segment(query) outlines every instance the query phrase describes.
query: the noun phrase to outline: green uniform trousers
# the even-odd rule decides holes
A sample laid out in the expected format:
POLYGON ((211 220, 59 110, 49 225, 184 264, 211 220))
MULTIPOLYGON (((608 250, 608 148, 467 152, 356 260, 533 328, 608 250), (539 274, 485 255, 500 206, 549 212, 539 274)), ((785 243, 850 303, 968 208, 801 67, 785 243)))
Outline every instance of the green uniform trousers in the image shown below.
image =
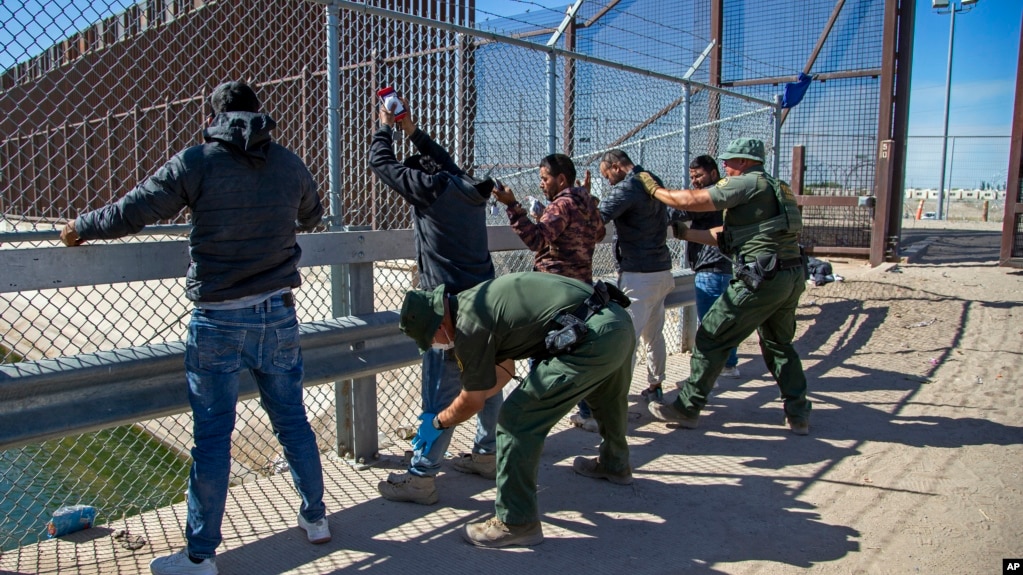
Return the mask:
POLYGON ((757 292, 750 292, 741 280, 733 279, 728 288, 713 305, 704 317, 696 335, 695 348, 691 356, 690 375, 674 404, 691 417, 696 417, 707 402, 708 396, 723 368, 729 352, 756 330, 759 336, 762 356, 780 388, 786 416, 799 423, 808 422, 812 404, 806 397, 807 383, 799 357, 792 345, 795 332, 795 313, 800 295, 806 289, 803 268, 780 270, 773 279, 764 281, 757 292))
POLYGON ((631 361, 635 348, 634 328, 629 313, 613 303, 587 321, 588 332, 575 350, 539 362, 516 389, 508 395, 499 414, 497 432, 496 516, 505 523, 516 525, 539 521, 537 494, 537 477, 543 444, 550 430, 582 399, 586 399, 598 424, 601 438, 599 456, 603 467, 613 474, 630 469, 627 439, 627 398, 632 376, 631 361))

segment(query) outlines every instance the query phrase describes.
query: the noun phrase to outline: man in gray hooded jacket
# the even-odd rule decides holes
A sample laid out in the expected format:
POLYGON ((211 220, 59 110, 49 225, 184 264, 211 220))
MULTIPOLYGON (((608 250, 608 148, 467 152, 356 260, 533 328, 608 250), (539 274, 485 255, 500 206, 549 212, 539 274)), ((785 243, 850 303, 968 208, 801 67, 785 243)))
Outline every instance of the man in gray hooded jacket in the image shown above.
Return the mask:
MULTIPOLYGON (((420 290, 432 290, 443 284, 452 296, 494 277, 495 272, 489 251, 486 226, 486 203, 493 188, 493 181, 477 182, 456 165, 448 152, 415 124, 408 103, 403 101, 407 114, 399 122, 387 107, 381 106, 378 113, 380 125, 371 142, 369 166, 378 178, 412 206, 420 290), (393 133, 396 123, 420 153, 398 162, 393 149, 393 133)), ((393 474, 377 485, 381 495, 389 500, 433 504, 439 499, 434 480, 452 437, 453 429, 446 429, 435 441, 422 441, 420 433, 413 441, 413 454, 407 473, 393 474)), ((446 408, 461 391, 460 367, 454 355, 443 349, 429 349, 423 354, 422 375, 422 401, 424 414, 435 414, 446 408)), ((477 431, 472 452, 460 454, 452 463, 459 472, 478 474, 488 479, 496 479, 496 427, 503 396, 499 394, 488 399, 477 417, 477 431)), ((432 425, 432 415, 429 421, 422 421, 423 425, 432 425)))
POLYGON ((188 330, 185 359, 188 394, 193 413, 194 445, 187 494, 186 547, 178 553, 154 559, 149 565, 154 575, 216 574, 215 551, 220 543, 230 472, 230 455, 240 372, 248 370, 258 385, 262 404, 281 444, 302 503, 297 521, 311 543, 325 543, 331 539, 323 501, 323 479, 318 447, 303 405, 303 365, 293 291, 302 281, 297 267, 301 254, 295 228, 311 229, 320 223, 323 211, 314 180, 300 157, 272 141, 269 132, 277 126, 272 118, 259 112, 259 98, 247 84, 229 81, 215 88, 210 98, 211 113, 203 136, 206 143, 185 149, 118 201, 69 221, 60 234, 65 246, 77 246, 88 240, 117 238, 138 232, 147 225, 171 218, 187 206, 192 214, 192 227, 189 237, 190 264, 186 276, 186 295, 195 304, 188 330))

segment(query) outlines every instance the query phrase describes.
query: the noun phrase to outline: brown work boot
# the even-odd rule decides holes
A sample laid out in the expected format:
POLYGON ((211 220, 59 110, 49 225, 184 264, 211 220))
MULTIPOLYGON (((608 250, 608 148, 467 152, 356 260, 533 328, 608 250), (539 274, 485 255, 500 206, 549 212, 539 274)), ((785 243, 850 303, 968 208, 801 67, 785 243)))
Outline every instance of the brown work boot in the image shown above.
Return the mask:
POLYGON ((599 461, 599 458, 588 458, 580 456, 573 461, 573 470, 578 474, 588 477, 599 479, 605 479, 613 483, 620 485, 630 485, 633 481, 631 470, 626 470, 624 473, 616 474, 606 471, 599 461))
POLYGON ((452 459, 452 466, 457 471, 468 474, 477 474, 487 479, 492 480, 496 479, 496 456, 492 454, 462 453, 456 458, 452 459))
POLYGON ((693 429, 697 428, 698 422, 698 417, 691 417, 681 410, 673 403, 662 404, 652 402, 648 404, 648 411, 656 418, 665 421, 676 424, 680 427, 688 429, 693 429))
POLYGON ((495 516, 486 521, 477 523, 467 523, 462 531, 463 537, 466 541, 478 547, 497 548, 511 546, 530 546, 537 545, 543 542, 543 535, 540 521, 519 525, 510 525, 503 522, 495 516))
POLYGON ((427 505, 435 504, 439 499, 434 477, 426 476, 418 476, 407 472, 402 474, 390 473, 386 481, 381 481, 378 485, 378 490, 384 498, 393 501, 404 501, 427 505))

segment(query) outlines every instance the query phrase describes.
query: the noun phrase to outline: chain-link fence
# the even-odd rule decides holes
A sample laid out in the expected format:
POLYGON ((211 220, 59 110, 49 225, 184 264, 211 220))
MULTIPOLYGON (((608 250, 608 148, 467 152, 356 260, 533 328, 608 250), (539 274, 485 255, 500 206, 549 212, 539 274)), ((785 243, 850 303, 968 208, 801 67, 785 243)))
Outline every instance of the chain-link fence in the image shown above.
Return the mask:
MULTIPOLYGON (((431 18, 437 25, 343 8, 332 22, 321 4, 297 0, 150 0, 146 2, 52 0, 4 2, 0 13, 0 250, 56 247, 56 228, 69 218, 121 196, 179 150, 199 142, 208 90, 224 79, 245 79, 257 88, 265 109, 280 125, 274 137, 306 160, 332 210, 331 226, 364 226, 385 231, 410 228, 410 208, 373 178, 366 165, 370 137, 376 124, 377 88, 390 84, 408 99, 418 124, 446 146, 459 164, 476 175, 501 178, 520 198, 539 197, 537 164, 552 149, 571 152, 580 174, 591 170, 595 196, 608 192, 597 170, 601 151, 618 147, 677 187, 687 182, 686 158, 717 151, 737 136, 762 138, 775 155, 773 109, 730 94, 696 88, 686 99, 684 85, 663 75, 680 75, 705 47, 706 39, 684 31, 707 23, 705 13, 691 5, 669 8, 652 0, 638 0, 575 32, 574 45, 592 55, 630 64, 611 66, 563 55, 556 57, 521 44, 523 37, 543 44, 560 22, 562 13, 541 11, 527 18, 488 23, 507 33, 457 31, 439 24, 474 25, 472 5, 424 2, 415 15, 431 18), (324 27, 338 27, 338 140, 328 147, 329 87, 324 27)), ((41 536, 44 521, 58 506, 86 502, 98 506, 105 522, 180 500, 185 487, 191 416, 181 415, 0 452, 0 491, 4 493, 1 550, 26 544, 41 536)), ((184 339, 189 307, 181 280, 156 280, 0 294, 0 359, 6 362, 65 356, 184 339)), ((255 400, 240 403, 231 480, 237 482, 278 472, 282 461, 265 416, 255 400)), ((379 420, 384 453, 401 454, 406 444, 394 441, 419 413, 420 373, 416 367, 378 374, 379 420)), ((305 322, 334 317, 332 268, 304 267, 298 319, 305 322)), ((413 260, 375 262, 374 271, 375 310, 395 309, 417 276, 413 260)), ((306 405, 324 453, 336 449, 334 385, 307 389, 306 405)), ((179 217, 123 242, 177 240, 188 214, 179 217)), ((525 251, 494 253, 498 274, 531 269, 533 255, 525 251)), ((594 276, 614 277, 616 268, 610 244, 603 244, 594 256, 594 276)), ((679 348, 678 313, 670 312, 665 324, 669 348, 679 348)), ((489 215, 490 225, 508 224, 502 208, 489 215)), ((398 157, 411 153, 410 144, 399 139, 398 157)), ((681 245, 670 240, 676 263, 681 245)), ((581 17, 598 18, 595 8, 581 17)))
MULTIPOLYGON (((885 2, 839 2, 812 0, 799 3, 796 13, 778 9, 776 4, 726 1, 724 7, 722 84, 745 94, 768 98, 779 90, 779 79, 803 70, 815 76, 801 104, 785 112, 781 132, 779 178, 788 179, 792 176, 792 147, 806 146, 804 194, 819 196, 873 196, 878 139, 878 107, 880 95, 885 2)), ((808 206, 803 209, 803 231, 800 242, 809 246, 864 247, 870 245, 872 214, 868 208, 840 206, 808 206)))

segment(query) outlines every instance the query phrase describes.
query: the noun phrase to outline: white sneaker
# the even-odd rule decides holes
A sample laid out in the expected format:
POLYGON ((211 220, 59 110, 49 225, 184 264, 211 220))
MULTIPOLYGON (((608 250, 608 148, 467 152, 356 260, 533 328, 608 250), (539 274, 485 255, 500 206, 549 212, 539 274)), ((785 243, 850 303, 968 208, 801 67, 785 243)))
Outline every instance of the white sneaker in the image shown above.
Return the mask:
POLYGON ((189 557, 185 548, 180 551, 171 555, 153 559, 149 564, 152 575, 217 575, 218 573, 214 558, 205 559, 199 563, 193 563, 189 557))
POLYGON ((570 416, 569 421, 575 426, 581 428, 586 431, 595 433, 599 431, 599 426, 595 419, 591 417, 589 418, 584 418, 580 413, 575 413, 570 416))
POLYGON ((737 366, 734 367, 724 367, 720 375, 721 377, 734 378, 740 378, 740 372, 737 366))
POLYGON ((320 544, 329 542, 332 538, 326 516, 315 522, 306 521, 300 513, 298 519, 298 525, 301 529, 305 530, 309 541, 314 544, 320 544))

